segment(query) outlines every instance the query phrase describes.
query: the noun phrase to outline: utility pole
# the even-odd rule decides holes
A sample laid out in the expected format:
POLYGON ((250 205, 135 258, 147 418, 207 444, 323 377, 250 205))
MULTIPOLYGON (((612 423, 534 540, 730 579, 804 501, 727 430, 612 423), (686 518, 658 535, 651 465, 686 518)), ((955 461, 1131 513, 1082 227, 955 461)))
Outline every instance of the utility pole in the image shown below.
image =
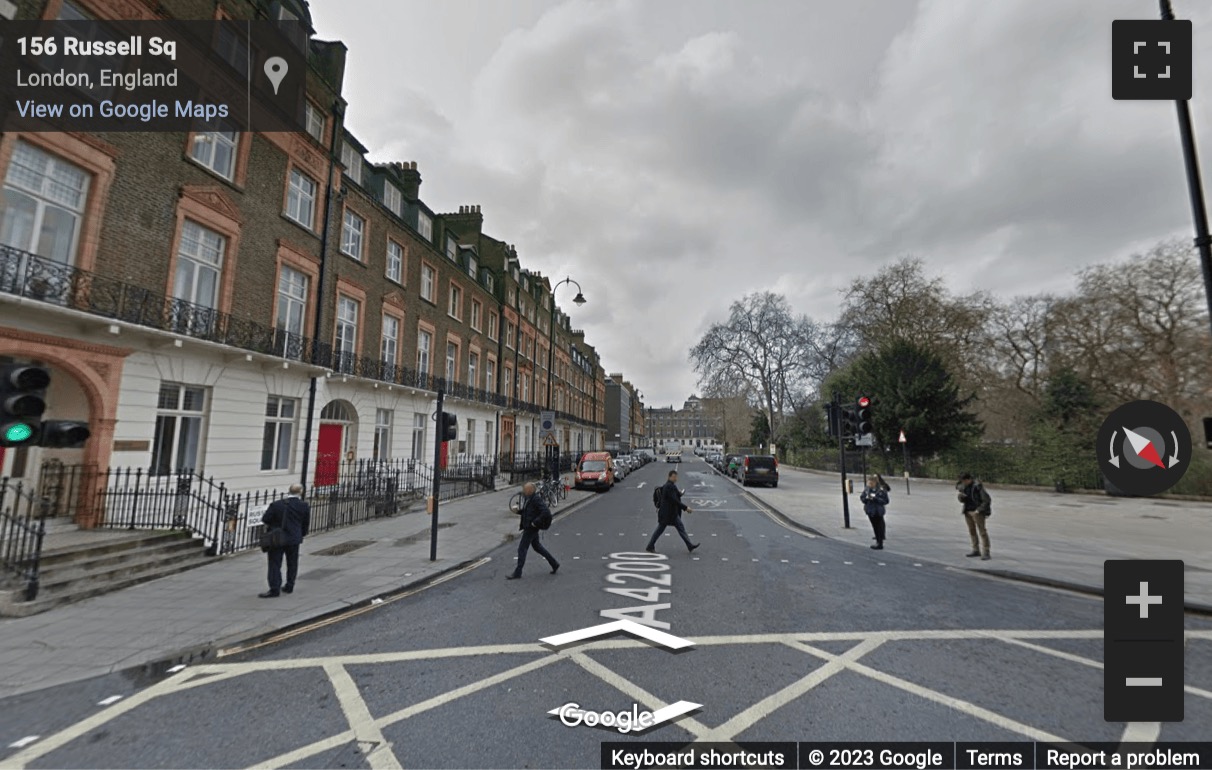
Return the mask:
POLYGON ((838 432, 839 457, 844 522, 844 528, 850 528, 850 515, 848 499, 847 480, 844 444, 845 440, 846 426, 839 395, 836 391, 833 396, 834 411, 837 417, 838 432))
POLYGON ((440 385, 437 392, 437 402, 432 492, 430 561, 437 561, 437 543, 439 508, 441 481, 441 462, 442 448, 445 428, 444 415, 444 386, 440 385))
MULTIPOLYGON (((1194 242, 1198 250, 1204 279, 1206 296, 1212 321, 1212 236, 1210 236, 1190 113, 1187 101, 1176 99, 1176 106, 1192 211, 1196 235, 1194 242)), ((1161 20, 1170 21, 1175 19, 1170 0, 1160 0, 1161 20)))

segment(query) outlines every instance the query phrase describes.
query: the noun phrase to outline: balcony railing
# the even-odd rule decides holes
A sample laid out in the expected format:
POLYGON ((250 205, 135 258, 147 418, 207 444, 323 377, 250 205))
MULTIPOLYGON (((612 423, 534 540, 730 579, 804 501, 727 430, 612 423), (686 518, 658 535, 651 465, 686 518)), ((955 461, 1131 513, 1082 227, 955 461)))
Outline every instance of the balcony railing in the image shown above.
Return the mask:
MULTIPOLYGON (((335 349, 333 345, 226 313, 0 244, 0 293, 31 299, 109 319, 324 368, 335 373, 379 381, 430 392, 441 389, 450 397, 533 414, 543 411, 541 405, 509 397, 380 360, 335 349)), ((588 426, 594 423, 561 412, 561 420, 588 426)))

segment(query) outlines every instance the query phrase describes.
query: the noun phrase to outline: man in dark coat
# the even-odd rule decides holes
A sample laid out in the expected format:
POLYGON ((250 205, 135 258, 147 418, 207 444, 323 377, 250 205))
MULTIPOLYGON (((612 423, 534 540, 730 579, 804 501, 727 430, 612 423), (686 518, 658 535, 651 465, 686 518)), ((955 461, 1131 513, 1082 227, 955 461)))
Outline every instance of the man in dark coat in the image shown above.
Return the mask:
POLYGON ((975 480, 971 474, 965 472, 957 485, 958 499, 962 505, 962 513, 965 519, 973 548, 966 556, 971 557, 979 557, 984 560, 990 560, 990 540, 987 528, 987 520, 991 512, 991 497, 980 482, 975 480))
POLYGON ((310 510, 308 503, 302 500, 303 487, 299 483, 290 487, 287 496, 270 504, 262 517, 262 522, 266 529, 281 528, 284 534, 284 545, 279 548, 270 548, 266 551, 268 556, 268 576, 269 590, 258 595, 262 598, 278 597, 282 592, 289 594, 293 592, 298 570, 300 544, 309 532, 310 510), (284 556, 287 566, 286 581, 283 585, 281 569, 284 556))
POLYGON ((657 540, 668 526, 674 526, 691 553, 701 544, 692 543, 687 533, 681 518, 682 512, 694 512, 682 502, 682 492, 677 486, 678 471, 669 471, 667 482, 660 489, 660 504, 658 510, 658 527, 654 532, 646 548, 647 552, 654 553, 657 540))
POLYGON ((540 495, 536 494, 536 484, 527 482, 522 489, 526 499, 520 511, 519 530, 523 531, 519 544, 517 564, 514 572, 507 576, 508 580, 521 578, 526 558, 532 547, 538 554, 546 559, 551 567, 551 574, 555 574, 561 565, 541 543, 538 523, 540 519, 551 515, 550 511, 540 495))
POLYGON ((889 500, 888 492, 880 482, 879 475, 868 478, 866 487, 860 495, 860 499, 864 506, 864 510, 872 524, 876 542, 871 548, 875 550, 882 550, 886 534, 886 530, 884 517, 889 500))

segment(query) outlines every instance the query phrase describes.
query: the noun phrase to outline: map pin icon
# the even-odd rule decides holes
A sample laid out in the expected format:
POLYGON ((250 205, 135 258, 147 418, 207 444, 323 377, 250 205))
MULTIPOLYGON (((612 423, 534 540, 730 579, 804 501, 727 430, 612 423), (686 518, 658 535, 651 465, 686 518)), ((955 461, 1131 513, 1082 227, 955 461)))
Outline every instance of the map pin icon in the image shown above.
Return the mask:
POLYGON ((274 89, 275 95, 277 95, 281 81, 283 80, 288 70, 288 66, 286 60, 281 57, 274 56, 267 59, 264 66, 264 70, 274 89))

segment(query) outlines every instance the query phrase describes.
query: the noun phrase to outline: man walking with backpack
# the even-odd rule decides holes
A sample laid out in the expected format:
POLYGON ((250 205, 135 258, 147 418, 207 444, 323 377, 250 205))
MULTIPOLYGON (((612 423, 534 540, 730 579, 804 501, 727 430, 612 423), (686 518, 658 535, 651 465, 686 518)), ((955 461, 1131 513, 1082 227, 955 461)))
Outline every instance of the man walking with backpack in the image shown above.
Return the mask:
POLYGON ((677 486, 678 471, 670 471, 668 475, 668 481, 661 487, 654 491, 654 502, 658 508, 658 528, 654 531, 646 548, 647 552, 654 553, 657 540, 668 526, 674 526, 691 553, 701 544, 692 543, 687 533, 681 518, 681 512, 694 512, 682 502, 682 492, 677 486))
POLYGON ((962 511, 971 539, 972 551, 965 555, 969 557, 979 557, 983 560, 990 560, 990 541, 987 529, 987 519, 991 514, 991 497, 980 482, 974 480, 970 473, 964 473, 957 484, 958 499, 962 504, 962 511))
POLYGON ((521 578, 528 551, 532 548, 541 556, 545 558, 551 567, 551 574, 555 574, 561 565, 540 541, 540 531, 551 526, 552 514, 540 495, 536 494, 537 488, 533 482, 527 482, 522 489, 526 500, 519 512, 521 519, 519 525, 522 535, 519 545, 517 564, 514 572, 507 576, 508 580, 521 578))

